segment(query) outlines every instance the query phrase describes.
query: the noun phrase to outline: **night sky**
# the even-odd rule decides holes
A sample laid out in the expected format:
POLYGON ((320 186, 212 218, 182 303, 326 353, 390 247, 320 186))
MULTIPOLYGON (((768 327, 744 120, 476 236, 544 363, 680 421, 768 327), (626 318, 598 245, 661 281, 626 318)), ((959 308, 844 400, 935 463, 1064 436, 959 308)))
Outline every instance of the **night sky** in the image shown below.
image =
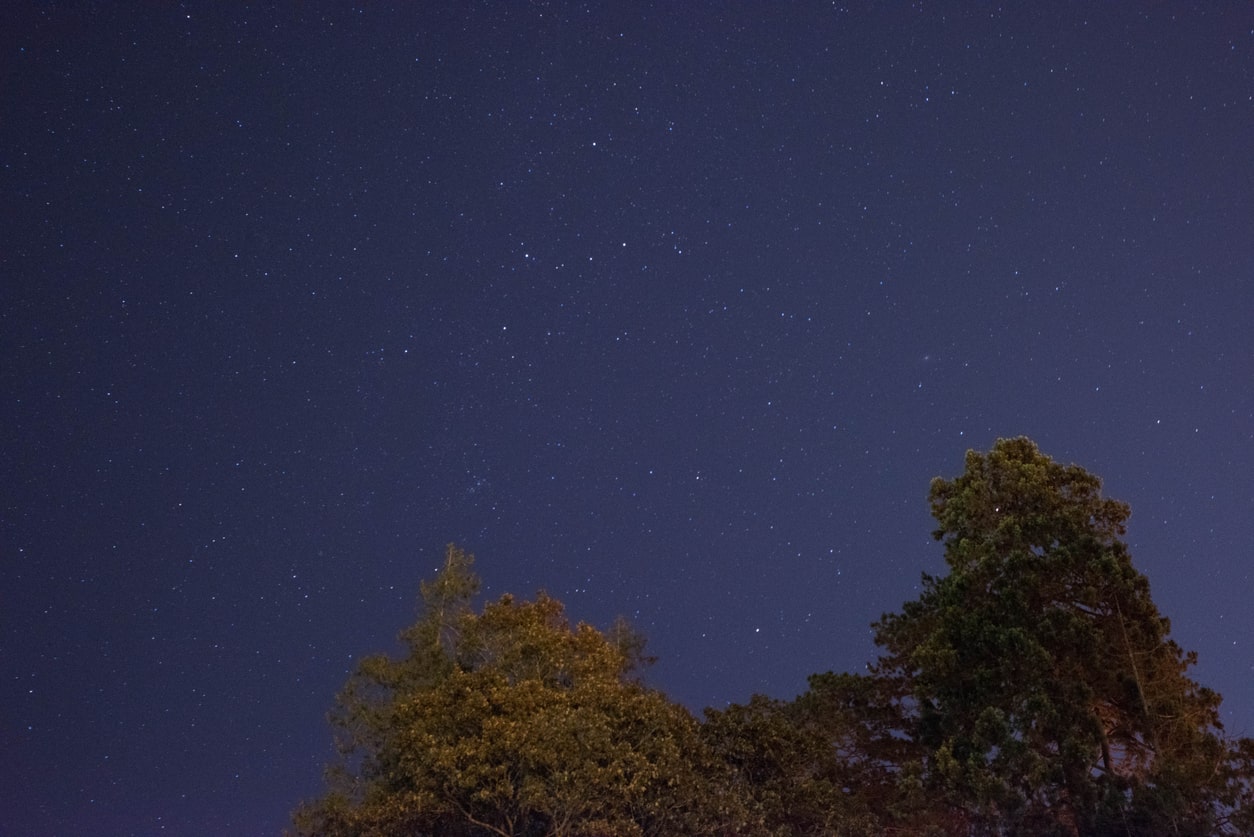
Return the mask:
POLYGON ((579 619, 605 626, 622 613, 651 637, 651 682, 695 711, 762 693, 791 698, 817 670, 860 671, 875 655, 868 624, 918 594, 920 573, 944 570, 925 499, 931 477, 960 474, 965 450, 1026 433, 1054 458, 1086 466, 1134 510, 1127 540, 1181 646, 1200 652, 1194 677, 1224 694, 1228 731, 1254 735, 1254 15, 1250 4, 964 4, 451 3, 259 5, 43 3, 10 15, 0 36, 2 494, 0 617, 0 834, 277 834, 300 799, 318 794, 332 736, 324 716, 358 656, 392 648, 450 540, 475 553, 488 596, 549 590, 579 619))

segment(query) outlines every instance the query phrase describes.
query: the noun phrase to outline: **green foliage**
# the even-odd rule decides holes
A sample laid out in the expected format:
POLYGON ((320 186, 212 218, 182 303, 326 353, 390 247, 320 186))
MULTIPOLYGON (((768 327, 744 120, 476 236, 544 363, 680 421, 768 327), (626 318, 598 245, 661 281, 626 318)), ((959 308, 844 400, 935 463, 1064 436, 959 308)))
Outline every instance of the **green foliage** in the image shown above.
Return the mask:
POLYGON ((962 476, 932 481, 929 501, 950 572, 942 577, 924 576, 921 596, 873 625, 882 653, 867 675, 814 674, 805 693, 790 702, 755 695, 747 704, 706 711, 703 723, 637 679, 647 658, 642 637, 620 620, 606 633, 567 620, 561 603, 542 593, 529 603, 505 596, 474 611, 479 585, 470 556, 450 545, 442 572, 421 587, 422 617, 402 634, 405 655, 365 657, 344 689, 332 717, 341 754, 324 797, 304 805, 293 817, 298 835, 448 835, 452 837, 558 835, 743 835, 755 837, 857 837, 861 835, 1254 835, 1254 740, 1226 738, 1219 720, 1220 697, 1188 677, 1196 658, 1176 645, 1122 539, 1129 507, 1102 496, 1100 480, 1080 467, 1055 463, 1026 438, 999 440, 988 453, 968 452, 962 476))
POLYGON ((328 795, 302 807, 294 817, 297 835, 463 834, 468 835, 644 835, 733 833, 744 823, 745 809, 728 793, 727 768, 705 755, 696 720, 685 710, 631 676, 644 657, 642 639, 620 623, 609 638, 587 624, 570 625, 559 601, 541 593, 533 603, 503 597, 476 614, 470 605, 478 587, 469 556, 450 546, 443 572, 422 587, 423 616, 402 635, 409 653, 398 661, 378 656, 365 659, 341 695, 335 715, 344 761, 332 775, 328 795))
POLYGON ((980 833, 1094 834, 1105 833, 1222 833, 1236 802, 1218 768, 1231 762, 1231 744, 1223 738, 1218 716, 1219 697, 1186 676, 1194 659, 1168 638, 1169 625, 1151 600, 1148 580, 1134 569, 1122 536, 1129 508, 1100 494, 1100 480, 1077 466, 1056 464, 1026 438, 999 440, 988 454, 968 452, 965 473, 953 481, 934 480, 929 499, 951 573, 942 578, 925 577, 922 596, 875 624, 877 642, 886 650, 874 669, 911 707, 904 733, 922 747, 919 769, 928 789, 980 833))
POLYGON ((713 750, 736 771, 737 793, 752 802, 754 812, 771 835, 879 835, 889 826, 904 828, 908 819, 898 805, 899 766, 911 744, 893 734, 901 724, 879 681, 871 678, 829 673, 810 677, 810 690, 794 701, 784 702, 757 695, 744 705, 733 705, 721 710, 707 709, 703 733, 713 750))

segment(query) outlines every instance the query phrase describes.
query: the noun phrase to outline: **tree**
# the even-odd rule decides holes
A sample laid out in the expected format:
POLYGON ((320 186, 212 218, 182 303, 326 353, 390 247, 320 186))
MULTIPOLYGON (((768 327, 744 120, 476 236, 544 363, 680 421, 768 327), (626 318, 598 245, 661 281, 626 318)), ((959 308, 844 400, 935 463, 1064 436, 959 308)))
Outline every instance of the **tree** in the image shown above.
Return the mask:
POLYGON ((1177 646, 1123 540, 1129 506, 1102 496, 1100 479, 1077 466, 1055 463, 1026 438, 999 440, 988 453, 968 452, 963 475, 932 481, 929 498, 949 573, 924 577, 921 596, 873 625, 881 656, 866 675, 822 674, 793 702, 755 696, 748 704, 707 711, 704 724, 638 679, 646 658, 643 638, 620 620, 608 633, 569 621, 560 602, 542 593, 529 603, 507 596, 474 610, 479 585, 470 556, 450 545, 442 572, 421 586, 422 615, 402 636, 406 650, 397 660, 381 655, 365 658, 339 696, 333 718, 341 755, 324 796, 303 806, 293 817, 299 835, 443 835, 450 837, 717 835, 824 837, 867 835, 1254 835, 1254 740, 1225 737, 1219 718, 1220 697, 1188 676, 1196 657, 1177 646))
POLYGON ((408 653, 397 661, 379 655, 364 660, 340 696, 333 719, 340 732, 341 764, 331 773, 329 794, 300 808, 294 819, 298 835, 446 834, 451 835, 607 835, 734 834, 747 823, 744 807, 729 794, 725 767, 706 754, 694 717, 638 681, 633 673, 645 661, 642 639, 620 623, 609 638, 587 624, 570 625, 559 601, 541 593, 534 602, 520 602, 507 595, 476 614, 470 604, 478 588, 471 557, 450 545, 442 573, 422 587, 423 614, 416 624, 402 634, 408 653))
POLYGON ((955 480, 934 479, 929 497, 950 572, 941 579, 924 575, 922 596, 874 625, 883 654, 872 671, 905 710, 902 734, 920 745, 919 770, 928 791, 945 800, 964 833, 1109 834, 1242 834, 1238 818, 1249 815, 1249 772, 1238 763, 1250 744, 1226 740, 1218 717, 1219 695, 1188 678, 1194 659, 1169 638, 1169 624, 1151 600, 1148 580, 1134 568, 1122 537, 1129 506, 1101 495, 1099 479, 1078 466, 1055 463, 1026 438, 999 440, 988 454, 968 452, 965 472, 955 480))
POLYGON ((908 763, 909 742, 895 733, 902 726, 891 703, 880 692, 880 681, 869 677, 828 673, 811 676, 808 690, 792 702, 754 695, 746 705, 733 704, 722 710, 707 709, 703 734, 719 757, 736 769, 737 792, 750 801, 769 834, 785 837, 808 837, 880 835, 911 827, 914 811, 907 809, 897 788, 903 784, 899 766, 908 763))

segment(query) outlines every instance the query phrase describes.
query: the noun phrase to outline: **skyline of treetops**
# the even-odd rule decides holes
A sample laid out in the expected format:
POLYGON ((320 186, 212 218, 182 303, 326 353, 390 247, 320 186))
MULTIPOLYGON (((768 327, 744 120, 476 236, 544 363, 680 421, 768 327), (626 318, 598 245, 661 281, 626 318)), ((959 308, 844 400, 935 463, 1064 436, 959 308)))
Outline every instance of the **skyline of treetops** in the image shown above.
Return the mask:
POLYGON ((292 835, 355 835, 763 835, 1237 835, 1254 833, 1254 740, 1226 736, 1218 713, 1222 697, 1188 676, 1197 656, 1177 645, 1123 539, 1129 506, 1101 494, 1101 480, 1078 465, 1057 464, 1026 437, 998 440, 987 453, 968 451, 961 476, 933 479, 928 499, 949 572, 923 576, 920 595, 871 625, 880 654, 863 673, 815 673, 807 690, 790 701, 761 695, 697 716, 645 682, 645 638, 622 620, 605 630, 569 619, 561 602, 541 591, 529 602, 507 594, 476 607, 480 586, 471 555, 450 543, 441 572, 421 585, 419 619, 402 633, 403 654, 364 657, 337 699, 331 718, 340 759, 328 769, 327 792, 294 812, 292 835))

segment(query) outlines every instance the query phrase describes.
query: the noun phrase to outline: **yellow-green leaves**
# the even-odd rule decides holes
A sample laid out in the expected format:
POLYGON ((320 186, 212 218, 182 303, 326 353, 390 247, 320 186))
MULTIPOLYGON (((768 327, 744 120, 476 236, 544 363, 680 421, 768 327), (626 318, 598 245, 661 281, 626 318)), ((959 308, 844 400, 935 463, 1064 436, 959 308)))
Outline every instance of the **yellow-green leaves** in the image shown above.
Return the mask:
POLYGON ((631 673, 644 660, 642 639, 620 622, 609 638, 590 625, 570 623, 560 602, 541 592, 532 602, 506 595, 477 612, 470 605, 479 583, 470 571, 472 559, 451 546, 442 573, 422 587, 423 615, 404 635, 410 653, 402 659, 367 657, 341 696, 338 717, 346 736, 348 763, 359 768, 335 793, 304 808, 296 820, 302 834, 424 833, 441 827, 468 834, 527 835, 648 835, 737 833, 744 811, 728 793, 727 769, 705 755, 697 723, 686 710, 634 680, 631 673))

